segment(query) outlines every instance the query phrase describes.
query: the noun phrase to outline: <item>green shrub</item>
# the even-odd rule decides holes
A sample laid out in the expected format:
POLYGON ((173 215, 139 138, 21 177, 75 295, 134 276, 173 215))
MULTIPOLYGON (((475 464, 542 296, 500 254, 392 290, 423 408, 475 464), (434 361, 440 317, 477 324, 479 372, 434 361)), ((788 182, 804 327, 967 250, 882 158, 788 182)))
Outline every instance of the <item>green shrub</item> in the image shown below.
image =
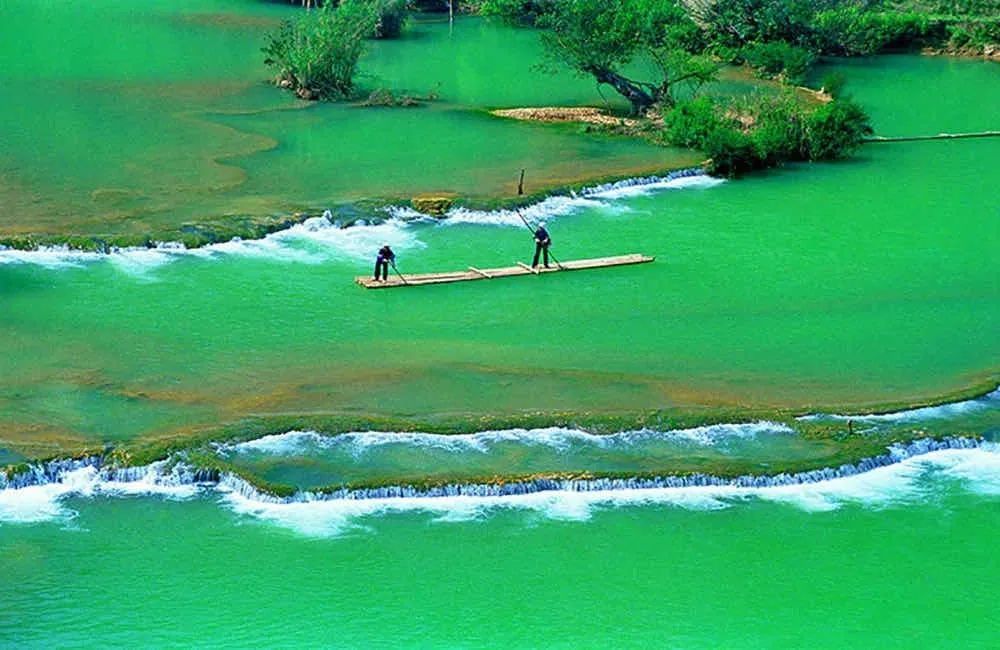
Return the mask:
POLYGON ((715 104, 707 95, 690 100, 680 101, 672 108, 664 112, 664 137, 672 145, 698 149, 702 150, 709 134, 722 124, 715 104))
POLYGON ((816 15, 813 25, 815 32, 815 45, 819 51, 827 54, 853 56, 873 54, 886 49, 917 46, 932 35, 933 31, 941 28, 925 14, 916 12, 877 12, 867 11, 857 6, 845 6, 820 12, 816 15))
POLYGON ((772 78, 782 77, 789 83, 798 84, 802 83, 815 59, 814 54, 807 49, 793 45, 785 41, 771 41, 773 42, 754 43, 742 49, 742 54, 747 63, 762 75, 772 78))
POLYGON ((549 11, 554 3, 550 0, 479 0, 478 5, 479 14, 490 16, 495 16, 510 24, 529 25, 535 25, 539 18, 549 11))
POLYGON ((807 110, 794 95, 790 93, 776 96, 759 94, 745 100, 745 105, 737 109, 743 114, 752 116, 754 121, 749 134, 755 153, 761 166, 768 167, 776 166, 784 161, 799 160, 804 157, 805 122, 807 110))
POLYGON ((277 70, 279 83, 292 89, 303 99, 343 99, 351 95, 358 61, 364 50, 364 39, 374 34, 379 18, 378 5, 364 0, 347 0, 338 6, 330 2, 292 22, 287 20, 278 31, 270 36, 267 44, 263 49, 266 65, 277 70))
POLYGON ((948 39, 950 44, 957 48, 962 48, 971 44, 972 40, 972 34, 964 27, 960 25, 950 25, 948 28, 948 39))
POLYGON ((380 39, 390 39, 399 37, 409 17, 408 4, 407 0, 375 0, 379 7, 379 17, 375 28, 374 37, 380 39))
POLYGON ((1000 46, 1000 18, 992 20, 967 21, 947 26, 949 45, 956 48, 972 48, 981 50, 989 46, 1000 46))
POLYGON ((750 138, 732 125, 720 125, 709 133, 704 143, 703 149, 710 157, 708 168, 709 173, 724 176, 734 176, 746 171, 762 166, 750 138))
POLYGON ((849 100, 839 99, 818 106, 804 103, 791 92, 775 96, 760 94, 729 101, 707 97, 681 102, 664 114, 664 137, 670 144, 698 149, 710 156, 709 172, 717 175, 734 176, 750 170, 777 166, 786 161, 827 160, 848 156, 872 132, 866 115, 859 105, 849 100))
POLYGON ((835 99, 840 97, 843 93, 843 89, 846 84, 846 76, 841 72, 831 72, 823 76, 821 89, 835 99))
POLYGON ((850 100, 841 99, 823 105, 807 116, 805 127, 806 137, 805 152, 809 160, 828 160, 843 157, 854 151, 862 143, 864 138, 873 133, 868 117, 860 105, 850 100))

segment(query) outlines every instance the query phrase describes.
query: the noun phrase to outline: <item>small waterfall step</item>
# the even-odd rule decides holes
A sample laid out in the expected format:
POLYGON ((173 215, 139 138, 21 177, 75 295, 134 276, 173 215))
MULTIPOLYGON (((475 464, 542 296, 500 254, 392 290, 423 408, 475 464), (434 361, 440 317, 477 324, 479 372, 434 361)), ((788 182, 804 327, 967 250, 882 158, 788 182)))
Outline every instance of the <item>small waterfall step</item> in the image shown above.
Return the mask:
POLYGON ((409 274, 402 277, 396 276, 380 281, 368 276, 360 276, 355 278, 356 283, 368 289, 375 289, 425 285, 500 278, 529 275, 541 275, 549 273, 630 265, 653 262, 655 257, 635 253, 618 256, 568 261, 558 264, 552 263, 549 268, 539 267, 533 268, 521 262, 516 262, 517 266, 485 269, 470 267, 466 270, 441 273, 409 274))

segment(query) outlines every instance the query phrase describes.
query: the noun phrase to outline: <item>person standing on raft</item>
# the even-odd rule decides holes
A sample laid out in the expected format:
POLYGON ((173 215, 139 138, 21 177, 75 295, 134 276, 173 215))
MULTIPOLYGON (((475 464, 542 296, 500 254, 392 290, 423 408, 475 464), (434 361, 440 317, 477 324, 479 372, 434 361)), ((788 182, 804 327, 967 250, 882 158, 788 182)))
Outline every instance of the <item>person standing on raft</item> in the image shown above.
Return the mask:
POLYGON ((379 281, 381 276, 381 280, 384 281, 388 279, 388 271, 390 263, 395 265, 395 254, 387 243, 378 252, 375 265, 374 280, 379 281))
POLYGON ((534 233, 534 237, 536 245, 532 266, 533 269, 538 266, 540 253, 543 254, 544 264, 544 268, 549 268, 549 247, 551 244, 551 239, 545 227, 546 223, 544 221, 539 223, 538 227, 534 233))

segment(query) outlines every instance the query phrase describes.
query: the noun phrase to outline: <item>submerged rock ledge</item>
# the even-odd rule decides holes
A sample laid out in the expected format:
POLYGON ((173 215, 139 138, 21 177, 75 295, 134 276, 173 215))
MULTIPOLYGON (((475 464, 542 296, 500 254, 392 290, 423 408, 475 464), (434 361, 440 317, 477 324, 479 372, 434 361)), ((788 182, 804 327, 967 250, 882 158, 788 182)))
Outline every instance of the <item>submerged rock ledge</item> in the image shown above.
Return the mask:
MULTIPOLYGON (((332 206, 325 210, 308 210, 292 214, 256 217, 240 216, 182 224, 175 229, 130 235, 87 235, 42 233, 8 234, 0 233, 0 250, 84 252, 99 255, 122 253, 137 250, 164 249, 174 251, 200 248, 242 240, 253 241, 283 232, 315 218, 326 218, 334 225, 341 228, 377 223, 403 214, 400 209, 411 205, 411 199, 388 198, 364 200, 332 206)), ((631 187, 642 187, 705 174, 701 167, 687 167, 639 177, 610 176, 562 186, 547 188, 534 194, 492 199, 462 198, 448 195, 449 205, 439 207, 440 213, 428 209, 426 214, 412 210, 412 218, 427 216, 447 217, 445 211, 453 207, 469 210, 498 210, 527 207, 539 204, 548 198, 579 195, 584 197, 631 187)))
POLYGON ((236 493, 250 500, 276 504, 340 500, 455 497, 503 497, 553 491, 584 492, 702 487, 764 488, 814 483, 853 476, 898 463, 911 458, 943 450, 980 448, 989 443, 983 439, 962 436, 940 439, 926 438, 889 446, 886 453, 838 466, 792 473, 727 477, 699 473, 642 477, 568 478, 554 476, 507 482, 455 483, 423 487, 410 485, 332 488, 328 490, 297 491, 288 496, 280 496, 254 486, 249 480, 234 473, 192 466, 179 459, 170 459, 135 467, 117 467, 102 456, 88 456, 29 465, 11 476, 0 473, 0 489, 11 490, 64 482, 72 473, 87 469, 95 470, 100 480, 109 483, 130 483, 143 482, 158 486, 198 485, 236 493))

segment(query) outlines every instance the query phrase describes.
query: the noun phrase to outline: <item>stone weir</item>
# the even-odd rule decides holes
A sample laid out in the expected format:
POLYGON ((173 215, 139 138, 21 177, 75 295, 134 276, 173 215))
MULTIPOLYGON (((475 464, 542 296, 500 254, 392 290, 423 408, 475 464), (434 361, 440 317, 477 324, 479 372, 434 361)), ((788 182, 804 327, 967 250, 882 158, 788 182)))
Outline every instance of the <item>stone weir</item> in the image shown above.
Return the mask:
POLYGON ((966 437, 953 437, 940 440, 926 438, 890 446, 886 453, 837 467, 773 475, 748 475, 725 477, 703 474, 581 479, 544 478, 500 483, 458 483, 421 487, 405 485, 364 488, 343 488, 320 491, 300 491, 288 497, 281 497, 262 491, 238 475, 193 467, 177 461, 163 460, 145 466, 121 468, 108 465, 101 456, 92 456, 70 460, 58 460, 32 466, 10 478, 0 472, 0 489, 21 489, 32 486, 63 482, 73 472, 93 467, 102 481, 121 483, 144 481, 157 485, 198 485, 237 493, 248 499, 270 503, 295 503, 338 500, 456 497, 503 497, 554 491, 587 492, 699 487, 763 488, 814 483, 853 476, 901 462, 907 459, 942 450, 979 448, 989 443, 981 439, 966 437))

